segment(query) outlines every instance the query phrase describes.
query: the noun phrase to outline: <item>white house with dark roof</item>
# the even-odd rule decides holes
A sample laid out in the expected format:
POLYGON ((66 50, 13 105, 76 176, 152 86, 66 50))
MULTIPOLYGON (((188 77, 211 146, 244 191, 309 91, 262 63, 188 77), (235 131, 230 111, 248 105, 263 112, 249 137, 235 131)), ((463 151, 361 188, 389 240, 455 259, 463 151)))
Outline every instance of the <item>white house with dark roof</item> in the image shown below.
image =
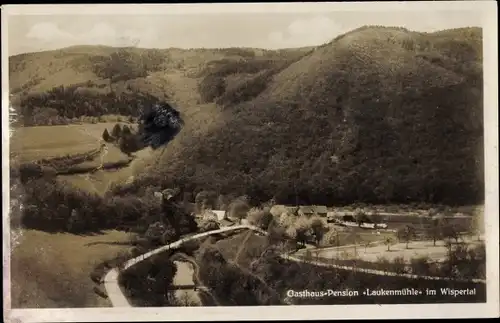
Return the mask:
POLYGON ((228 212, 221 210, 211 210, 211 212, 215 213, 217 217, 217 220, 220 221, 226 218, 226 213, 228 212))

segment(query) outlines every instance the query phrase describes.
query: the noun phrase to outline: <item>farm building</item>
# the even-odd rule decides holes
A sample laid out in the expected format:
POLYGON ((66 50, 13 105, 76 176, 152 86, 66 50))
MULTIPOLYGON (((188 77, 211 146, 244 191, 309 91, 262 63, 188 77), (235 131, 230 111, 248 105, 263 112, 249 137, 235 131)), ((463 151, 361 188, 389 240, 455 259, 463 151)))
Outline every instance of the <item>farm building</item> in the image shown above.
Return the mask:
POLYGON ((344 213, 337 211, 328 211, 327 214, 327 218, 332 220, 336 218, 340 218, 341 216, 345 215, 344 213))
POLYGON ((317 215, 322 217, 326 217, 328 212, 327 207, 325 206, 300 206, 298 211, 299 215, 302 215, 310 217, 310 216, 317 215))
POLYGON ((227 217, 226 215, 226 211, 220 210, 212 210, 210 211, 214 213, 215 214, 216 214, 218 222, 219 221, 220 221, 226 218, 227 217))
POLYGON ((226 211, 218 210, 206 210, 201 214, 197 216, 200 217, 205 221, 215 221, 219 223, 221 227, 225 227, 234 225, 235 221, 226 217, 226 211))

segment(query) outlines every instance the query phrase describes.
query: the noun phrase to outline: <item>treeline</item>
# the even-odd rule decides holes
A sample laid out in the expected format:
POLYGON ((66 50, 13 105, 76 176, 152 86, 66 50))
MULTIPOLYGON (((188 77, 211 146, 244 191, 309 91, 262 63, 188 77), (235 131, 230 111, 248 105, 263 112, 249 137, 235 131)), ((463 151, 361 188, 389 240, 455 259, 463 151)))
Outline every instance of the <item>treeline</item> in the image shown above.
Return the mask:
POLYGON ((208 62, 206 67, 200 72, 199 77, 204 77, 210 75, 221 77, 224 77, 235 74, 254 74, 267 69, 271 68, 277 64, 278 60, 268 59, 237 59, 239 60, 231 59, 221 59, 208 62))
POLYGON ((223 53, 227 55, 232 55, 244 57, 251 58, 255 57, 255 52, 253 49, 245 48, 231 47, 233 48, 220 48, 214 49, 215 52, 219 52, 223 53))
MULTIPOLYGON (((57 170, 65 169, 78 164, 95 159, 99 154, 99 149, 94 149, 83 153, 75 154, 71 154, 63 156, 59 156, 51 158, 44 158, 37 161, 33 163, 27 163, 19 165, 19 167, 23 168, 19 171, 22 173, 24 168, 32 168, 35 172, 35 168, 39 168, 42 166, 51 167, 57 170)), ((14 170, 16 167, 14 164, 14 170)))
POLYGON ((279 67, 272 68, 256 75, 239 86, 229 89, 217 97, 216 102, 218 104, 225 107, 233 106, 239 104, 243 102, 249 101, 255 98, 265 90, 275 74, 285 67, 284 64, 279 67))
POLYGON ((170 61, 170 57, 166 53, 156 49, 143 50, 139 52, 125 48, 122 48, 108 55, 94 56, 90 57, 92 71, 98 76, 109 80, 110 91, 112 88, 112 84, 113 82, 130 80, 135 78, 146 77, 148 73, 160 70, 162 66, 165 62, 170 61))
POLYGON ((166 252, 160 255, 156 255, 145 260, 139 263, 127 270, 122 272, 119 278, 119 283, 124 289, 128 299, 137 307, 176 306, 176 300, 171 289, 172 287, 173 278, 177 271, 177 266, 169 259, 170 253, 166 252))
MULTIPOLYGON (((72 61, 74 70, 90 70, 99 77, 108 81, 109 92, 100 90, 107 85, 99 83, 96 90, 94 82, 90 81, 82 84, 75 84, 55 87, 48 91, 39 93, 24 94, 19 98, 18 107, 21 124, 26 126, 35 125, 56 125, 69 123, 72 119, 84 116, 94 117, 109 114, 116 114, 137 116, 142 105, 153 103, 159 101, 154 96, 136 91, 117 93, 113 87, 113 83, 147 77, 151 73, 161 70, 167 62, 170 62, 170 56, 165 52, 156 49, 144 50, 138 50, 127 48, 121 48, 108 55, 85 55, 72 61)), ((20 63, 13 59, 13 66, 20 63)))
POLYGON ((391 261, 383 257, 381 257, 374 262, 359 260, 343 260, 328 258, 317 257, 313 253, 307 252, 301 258, 310 261, 319 261, 327 264, 331 264, 378 270, 390 273, 405 274, 412 274, 424 276, 451 278, 461 280, 486 279, 486 256, 484 242, 476 245, 467 245, 462 243, 448 244, 448 250, 446 259, 442 262, 433 261, 427 256, 412 258, 408 264, 403 257, 396 257, 391 261))
POLYGON ((142 125, 137 129, 132 129, 126 124, 122 126, 117 122, 110 132, 106 129, 103 131, 102 138, 105 142, 112 143, 116 144, 122 152, 129 156, 133 153, 139 150, 144 148, 144 143, 142 139, 142 134, 138 131, 142 129, 142 125))
POLYGON ((248 60, 242 59, 238 60, 224 59, 208 62, 206 67, 202 70, 198 76, 203 78, 198 85, 198 89, 202 102, 212 102, 224 94, 226 90, 227 84, 225 78, 230 75, 241 74, 255 74, 270 69, 278 63, 274 60, 262 60, 254 59, 248 60))
POLYGON ((439 281, 419 279, 408 279, 403 277, 385 276, 375 275, 338 269, 329 269, 307 264, 293 262, 284 260, 275 256, 259 266, 258 274, 266 279, 267 283, 278 291, 285 297, 288 290, 300 291, 305 290, 313 291, 330 290, 342 291, 346 289, 359 292, 358 296, 348 297, 298 298, 291 299, 295 304, 306 305, 363 304, 399 304, 422 303, 473 303, 486 301, 486 285, 479 283, 463 283, 455 281, 439 281), (412 288, 420 290, 431 289, 436 290, 436 295, 427 295, 423 293, 419 295, 410 295, 404 296, 400 295, 378 296, 362 295, 367 288, 373 291, 380 289, 389 290, 400 290, 405 288, 412 288), (445 296, 441 295, 440 288, 461 289, 471 288, 476 290, 475 295, 445 296))
POLYGON ((203 283, 207 285, 220 301, 224 301, 223 306, 247 306, 270 305, 282 305, 282 295, 276 292, 273 288, 269 288, 266 283, 254 276, 244 272, 236 265, 225 260, 217 249, 212 247, 206 247, 199 255, 198 263, 200 264, 200 277, 203 283))
POLYGON ((265 90, 271 80, 272 76, 278 73, 285 68, 305 55, 288 58, 259 59, 245 60, 244 59, 238 60, 225 59, 213 61, 208 63, 206 68, 202 70, 199 76, 203 77, 198 86, 198 90, 200 94, 202 102, 215 102, 220 105, 227 106, 236 105, 242 102, 248 101, 256 97, 265 90), (238 74, 254 74, 254 76, 240 85, 227 91, 227 84, 226 77, 238 74))
POLYGON ((91 116, 96 117, 109 114, 115 114, 132 116, 136 117, 139 116, 141 107, 154 104, 161 101, 156 97, 146 93, 136 92, 124 92, 118 94, 114 92, 104 93, 94 91, 90 88, 83 88, 77 85, 72 86, 62 86, 56 87, 46 92, 30 94, 21 98, 19 105, 19 120, 22 125, 27 126, 55 124, 61 124, 68 123, 70 119, 86 116, 91 116))

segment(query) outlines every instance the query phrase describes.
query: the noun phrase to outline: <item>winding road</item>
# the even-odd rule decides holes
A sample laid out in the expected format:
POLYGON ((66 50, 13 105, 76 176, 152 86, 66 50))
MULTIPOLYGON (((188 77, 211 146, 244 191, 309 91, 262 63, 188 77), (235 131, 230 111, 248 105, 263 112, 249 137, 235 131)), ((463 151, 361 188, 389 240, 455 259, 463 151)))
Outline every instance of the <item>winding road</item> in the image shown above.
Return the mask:
MULTIPOLYGON (((183 243, 212 235, 231 231, 244 230, 251 230, 267 236, 267 232, 255 226, 249 225, 237 225, 235 226, 222 228, 197 234, 184 238, 172 243, 153 250, 125 262, 120 269, 115 267, 108 271, 104 278, 104 286, 109 299, 113 307, 132 307, 131 303, 125 296, 118 283, 120 272, 126 270, 140 262, 149 258, 154 255, 170 250, 179 248, 183 243)), ((292 256, 289 254, 282 254, 280 257, 287 260, 303 263, 307 263, 318 266, 332 268, 361 272, 375 275, 390 276, 399 276, 411 279, 442 280, 447 281, 451 280, 459 282, 486 283, 486 281, 481 279, 460 280, 447 277, 424 276, 411 274, 402 274, 378 270, 355 267, 330 264, 318 261, 306 260, 292 256)))
POLYGON ((128 299, 126 298, 121 289, 118 282, 120 272, 125 270, 157 254, 170 250, 179 248, 183 243, 212 235, 231 231, 242 230, 251 230, 267 236, 267 232, 257 227, 249 225, 236 225, 238 226, 226 227, 221 229, 204 232, 181 239, 168 245, 166 245, 129 260, 124 263, 121 269, 115 267, 108 271, 104 278, 104 286, 109 299, 113 306, 114 307, 132 307, 128 299))

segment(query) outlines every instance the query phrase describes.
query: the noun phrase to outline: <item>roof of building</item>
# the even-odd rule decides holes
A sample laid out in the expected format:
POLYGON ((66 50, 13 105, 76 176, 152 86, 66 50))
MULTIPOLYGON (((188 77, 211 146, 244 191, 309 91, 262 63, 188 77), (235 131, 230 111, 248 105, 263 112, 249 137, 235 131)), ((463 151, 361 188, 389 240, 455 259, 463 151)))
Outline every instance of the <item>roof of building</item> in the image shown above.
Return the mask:
POLYGON ((212 210, 210 211, 216 214, 219 221, 225 218, 226 216, 226 211, 220 210, 212 210))
POLYGON ((326 214, 328 211, 327 207, 325 206, 314 206, 314 209, 316 213, 322 213, 326 214))
POLYGON ((214 212, 210 210, 204 210, 200 215, 202 218, 207 219, 214 219, 214 220, 218 219, 217 214, 214 212))
POLYGON ((271 206, 270 213, 276 216, 278 216, 285 212, 290 213, 294 213, 296 212, 298 208, 295 206, 277 205, 271 206))

